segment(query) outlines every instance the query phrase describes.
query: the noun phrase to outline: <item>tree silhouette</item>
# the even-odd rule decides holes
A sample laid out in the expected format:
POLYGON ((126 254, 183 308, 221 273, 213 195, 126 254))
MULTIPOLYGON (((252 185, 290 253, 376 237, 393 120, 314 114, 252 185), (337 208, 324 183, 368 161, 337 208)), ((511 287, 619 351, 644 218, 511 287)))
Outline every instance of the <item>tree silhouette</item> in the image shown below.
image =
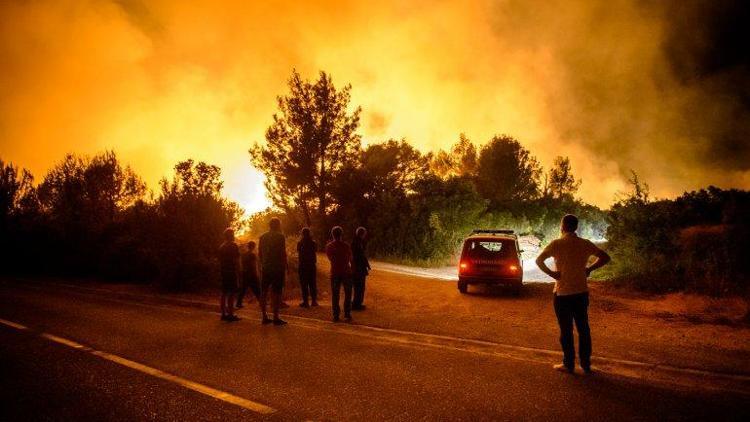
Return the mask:
POLYGON ((143 197, 146 189, 145 183, 129 167, 123 167, 119 162, 114 152, 107 151, 90 159, 69 154, 49 171, 39 187, 39 199, 43 208, 55 221, 72 230, 79 230, 81 225, 88 229, 112 222, 117 214, 143 197))
POLYGON ((343 170, 333 186, 335 202, 337 206, 335 214, 338 223, 348 226, 368 225, 372 213, 387 214, 386 219, 391 218, 395 220, 404 209, 407 194, 412 192, 416 180, 429 172, 428 158, 403 139, 399 141, 392 140, 382 143, 371 144, 359 154, 359 160, 343 170))
POLYGON ((441 149, 431 157, 430 166, 432 171, 440 177, 445 178, 456 176, 475 176, 478 164, 478 157, 476 147, 462 132, 458 140, 452 147, 450 153, 441 149))
POLYGON ((29 171, 25 169, 19 170, 19 168, 11 163, 6 163, 0 159, 0 231, 4 231, 7 227, 9 218, 14 214, 27 210, 31 201, 35 195, 35 190, 33 186, 33 177, 29 171))
POLYGON ((252 164, 266 175, 265 185, 274 204, 290 212, 300 209, 305 224, 327 228, 327 215, 332 211, 332 185, 341 170, 355 161, 361 140, 357 131, 361 107, 349 112, 351 85, 340 90, 336 89, 330 76, 324 72, 320 72, 318 80, 313 83, 302 79, 299 73, 294 71, 288 82, 289 95, 278 97, 278 114, 273 114, 273 122, 266 132, 266 145, 255 144, 250 148, 252 164))
POLYGON ((164 179, 160 182, 161 192, 156 202, 156 221, 153 247, 158 257, 160 278, 164 286, 174 289, 183 289, 192 284, 198 283, 197 279, 212 274, 215 263, 215 252, 220 242, 223 230, 235 224, 240 216, 240 210, 237 204, 222 197, 221 169, 217 166, 189 159, 174 165, 174 176, 171 181, 164 179))
POLYGON ((572 201, 580 186, 582 180, 574 178, 569 158, 559 156, 554 159, 552 168, 545 175, 544 185, 542 191, 543 198, 550 198, 556 200, 572 201))
POLYGON ((541 170, 537 160, 515 139, 506 135, 492 137, 494 138, 482 148, 479 156, 476 181, 477 189, 482 196, 490 201, 491 207, 496 207, 516 201, 529 201, 539 196, 539 178, 541 170))

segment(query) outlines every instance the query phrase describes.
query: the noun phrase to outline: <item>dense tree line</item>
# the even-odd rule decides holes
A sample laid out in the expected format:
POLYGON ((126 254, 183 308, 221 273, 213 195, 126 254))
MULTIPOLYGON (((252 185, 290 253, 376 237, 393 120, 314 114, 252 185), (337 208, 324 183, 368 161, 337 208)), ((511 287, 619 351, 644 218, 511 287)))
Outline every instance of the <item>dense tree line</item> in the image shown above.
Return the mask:
POLYGON ((31 172, 0 160, 0 258, 2 271, 56 275, 96 276, 116 280, 158 281, 163 287, 179 289, 216 282, 216 248, 226 227, 247 224, 253 236, 266 230, 270 217, 281 217, 286 234, 296 235, 303 226, 311 226, 323 246, 332 225, 342 225, 349 234, 359 225, 369 228, 371 255, 418 264, 445 264, 451 261, 465 236, 474 228, 509 228, 547 242, 559 235, 559 219, 566 213, 576 213, 582 221, 578 231, 585 237, 606 238, 613 262, 608 268, 610 278, 655 291, 690 289, 719 294, 748 292, 748 271, 740 264, 750 250, 750 230, 744 218, 750 210, 750 192, 712 188, 685 194, 674 200, 651 200, 647 186, 633 174, 631 191, 605 212, 577 198, 580 181, 575 176, 569 159, 560 155, 546 171, 530 151, 510 135, 496 135, 478 147, 462 133, 451 148, 423 154, 404 139, 362 145, 358 130, 360 109, 350 107, 350 86, 337 90, 328 74, 322 73, 316 81, 305 81, 295 72, 289 81, 289 93, 278 98, 278 111, 266 133, 266 143, 251 146, 251 162, 266 175, 266 187, 275 206, 242 222, 239 206, 223 197, 220 168, 191 160, 176 163, 172 177, 161 181, 156 192, 149 190, 143 180, 110 151, 88 158, 68 154, 36 183, 31 172))
POLYGON ((266 186, 277 210, 260 214, 251 221, 251 228, 261 231, 271 214, 281 214, 291 231, 303 225, 311 226, 325 244, 326 234, 332 225, 343 225, 350 233, 359 225, 367 226, 371 237, 370 250, 377 256, 419 263, 433 264, 449 262, 463 238, 475 227, 509 227, 523 234, 533 234, 547 241, 557 234, 560 217, 569 211, 582 215, 584 234, 602 237, 605 228, 604 213, 596 207, 585 204, 575 196, 581 181, 575 179, 568 157, 558 157, 546 173, 537 160, 519 141, 508 135, 494 136, 479 149, 463 133, 450 150, 423 154, 402 138, 363 146, 357 133, 360 110, 350 106, 350 86, 337 90, 328 74, 322 72, 316 81, 304 81, 295 71, 288 83, 289 93, 278 98, 278 111, 266 133, 266 143, 252 145, 250 152, 253 164, 267 176, 266 186))
POLYGON ((215 248, 220 242, 223 229, 237 223, 240 211, 237 205, 221 197, 220 168, 202 162, 184 161, 177 164, 171 180, 161 180, 159 193, 147 195, 146 185, 130 168, 121 164, 113 152, 106 152, 90 158, 68 155, 54 166, 35 187, 32 174, 12 164, 0 161, 0 227, 2 271, 56 275, 95 276, 116 280, 158 281, 166 288, 181 288, 213 280, 215 269, 215 248))

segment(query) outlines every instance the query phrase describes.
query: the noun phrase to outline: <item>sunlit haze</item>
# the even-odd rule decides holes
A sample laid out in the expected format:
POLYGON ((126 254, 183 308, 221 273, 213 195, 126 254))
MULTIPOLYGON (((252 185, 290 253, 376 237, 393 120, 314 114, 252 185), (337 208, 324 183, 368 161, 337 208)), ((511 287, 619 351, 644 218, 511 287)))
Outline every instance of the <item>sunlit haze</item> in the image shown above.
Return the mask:
POLYGON ((609 206, 631 168, 639 173, 657 196, 671 196, 712 183, 724 187, 750 187, 747 140, 728 139, 746 133, 746 112, 733 99, 711 95, 727 82, 720 73, 705 83, 693 83, 675 70, 675 58, 665 51, 676 29, 669 9, 628 0, 605 2, 551 2, 545 9, 519 1, 308 2, 184 1, 61 1, 3 2, 0 8, 0 155, 31 170, 38 178, 66 152, 91 154, 112 148, 154 188, 178 160, 192 158, 219 165, 223 170, 226 194, 251 212, 267 207, 261 175, 250 167, 247 150, 254 141, 261 141, 276 109, 275 97, 286 92, 285 82, 295 67, 305 78, 315 78, 320 70, 328 71, 339 86, 351 83, 353 104, 363 106, 361 131, 365 144, 403 137, 424 151, 450 147, 462 132, 479 145, 496 134, 507 133, 519 139, 547 167, 558 154, 570 156, 575 172, 582 178, 581 198, 601 206, 609 206))

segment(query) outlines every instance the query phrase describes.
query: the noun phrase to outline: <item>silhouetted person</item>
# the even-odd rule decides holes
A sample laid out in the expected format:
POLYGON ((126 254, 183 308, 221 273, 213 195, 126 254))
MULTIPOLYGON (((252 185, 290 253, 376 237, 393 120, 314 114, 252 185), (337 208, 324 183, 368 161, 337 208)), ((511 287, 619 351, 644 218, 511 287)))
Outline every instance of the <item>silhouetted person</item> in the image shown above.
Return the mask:
POLYGON ((343 285, 345 294, 344 303, 344 316, 347 321, 351 321, 351 298, 352 294, 351 273, 351 265, 352 255, 350 246, 341 239, 344 230, 339 226, 337 226, 332 229, 331 233, 333 240, 326 245, 326 254, 330 262, 331 291, 332 301, 333 321, 338 323, 340 314, 340 308, 339 299, 341 286, 343 285))
POLYGON ((353 275, 352 277, 353 289, 352 310, 363 310, 367 307, 363 304, 365 291, 366 278, 369 273, 370 265, 366 255, 366 240, 367 230, 363 227, 358 227, 355 233, 355 237, 352 242, 351 246, 352 252, 352 265, 353 275))
POLYGON ((236 321, 240 319, 235 315, 233 307, 234 301, 234 297, 237 291, 239 275, 240 265, 239 259, 240 255, 238 247, 234 240, 234 231, 228 228, 224 232, 224 241, 219 248, 219 254, 221 281, 222 292, 220 301, 221 315, 221 320, 226 321, 236 321))
POLYGON ((309 297, 312 302, 312 306, 318 306, 317 297, 316 262, 317 244, 312 238, 310 229, 306 227, 301 230, 301 239, 297 242, 298 261, 299 259, 298 271, 303 300, 300 306, 307 309, 310 306, 308 300, 309 297))
POLYGON ((270 221, 269 226, 270 230, 262 235, 259 240, 259 258, 261 265, 261 270, 262 284, 261 288, 262 298, 261 304, 263 312, 263 324, 267 324, 273 322, 274 325, 283 325, 287 323, 279 318, 279 308, 285 280, 285 275, 288 270, 287 256, 285 242, 285 238, 281 231, 281 224, 279 219, 274 217, 270 221), (271 291, 273 312, 273 320, 268 319, 266 312, 266 307, 267 297, 269 290, 271 291))
POLYGON ((262 313, 263 319, 268 319, 265 311, 265 307, 263 303, 265 299, 262 294, 260 282, 257 269, 257 256, 255 252, 256 243, 250 240, 247 244, 247 251, 241 255, 242 271, 241 284, 237 300, 237 308, 241 308, 243 300, 249 288, 258 302, 262 313))
POLYGON ((578 218, 568 213, 561 219, 561 237, 552 241, 535 260, 541 270, 556 280, 554 290, 554 307, 560 330, 560 341, 563 351, 563 363, 555 365, 556 370, 574 372, 575 352, 573 334, 573 323, 575 323, 579 339, 579 363, 585 373, 591 373, 591 338, 587 312, 589 301, 587 278, 595 270, 607 264, 610 260, 610 256, 590 241, 577 236, 578 218), (554 258, 556 270, 552 270, 543 262, 550 257, 554 258), (589 259, 593 256, 598 259, 588 267, 589 259))

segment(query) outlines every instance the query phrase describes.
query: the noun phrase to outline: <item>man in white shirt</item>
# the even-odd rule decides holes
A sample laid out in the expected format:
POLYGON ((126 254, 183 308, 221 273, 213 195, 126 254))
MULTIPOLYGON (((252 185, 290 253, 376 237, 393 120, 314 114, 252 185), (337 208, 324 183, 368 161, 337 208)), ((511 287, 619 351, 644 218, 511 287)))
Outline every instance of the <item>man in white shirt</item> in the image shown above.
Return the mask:
POLYGON ((585 373, 591 373, 591 339, 587 311, 589 300, 587 278, 593 271, 605 265, 611 260, 610 256, 587 239, 579 238, 576 233, 578 226, 578 217, 567 213, 561 220, 561 237, 552 241, 536 259, 536 263, 541 270, 556 280, 554 290, 554 307, 560 330, 560 341, 564 354, 563 363, 553 366, 556 370, 574 373, 575 350, 573 336, 573 323, 575 323, 579 339, 579 363, 585 373), (556 270, 551 270, 545 263, 545 259, 553 257, 556 270), (597 258, 590 266, 589 260, 593 256, 597 258))

